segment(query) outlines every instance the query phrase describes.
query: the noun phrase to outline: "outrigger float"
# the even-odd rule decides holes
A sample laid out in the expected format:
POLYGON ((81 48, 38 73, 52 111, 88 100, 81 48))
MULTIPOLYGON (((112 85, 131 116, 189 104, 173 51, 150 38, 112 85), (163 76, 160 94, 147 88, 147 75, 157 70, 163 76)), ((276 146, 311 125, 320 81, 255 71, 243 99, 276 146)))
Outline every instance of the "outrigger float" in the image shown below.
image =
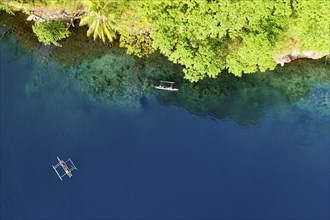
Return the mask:
POLYGON ((173 87, 173 86, 175 82, 165 81, 160 81, 160 82, 159 86, 155 86, 156 89, 171 91, 177 91, 180 89, 174 88, 173 87))
POLYGON ((60 179, 61 179, 62 182, 63 180, 62 178, 66 175, 70 177, 71 179, 72 175, 72 171, 75 170, 77 170, 76 166, 74 164, 70 158, 66 161, 59 159, 59 157, 57 157, 57 158, 59 162, 58 164, 52 166, 55 171, 60 179), (65 173, 64 174, 60 175, 57 169, 58 167, 62 167, 65 173))

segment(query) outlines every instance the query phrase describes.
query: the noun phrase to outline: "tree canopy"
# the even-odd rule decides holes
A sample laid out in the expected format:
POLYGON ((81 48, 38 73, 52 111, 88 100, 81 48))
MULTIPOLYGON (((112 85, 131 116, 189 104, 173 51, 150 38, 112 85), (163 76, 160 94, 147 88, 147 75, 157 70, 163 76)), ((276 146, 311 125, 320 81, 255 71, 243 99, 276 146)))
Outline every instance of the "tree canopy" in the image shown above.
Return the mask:
MULTIPOLYGON (((17 1, 7 1, 33 6, 62 7, 69 8, 73 13, 76 7, 83 7, 85 12, 80 21, 80 25, 88 25, 88 36, 93 35, 94 39, 100 38, 103 42, 118 43, 122 47, 127 48, 127 53, 140 57, 147 56, 157 50, 173 62, 183 66, 186 79, 195 82, 207 77, 213 78, 219 75, 224 69, 238 76, 259 71, 273 70, 276 65, 274 57, 280 54, 289 54, 293 51, 329 54, 330 42, 330 29, 329 25, 330 19, 330 3, 326 0, 311 1, 307 0, 174 0, 164 0, 160 1, 148 0, 131 1, 127 0, 77 0, 73 1, 53 0, 19 0, 17 1)), ((3 4, 2 8, 8 7, 8 3, 3 4)))
POLYGON ((69 36, 70 32, 66 29, 64 24, 60 21, 55 21, 51 22, 47 21, 46 22, 38 23, 32 26, 33 31, 37 36, 39 41, 47 45, 53 44, 57 46, 62 46, 56 41, 58 41, 69 36))
POLYGON ((290 1, 266 1, 262 0, 242 1, 229 1, 231 0, 219 1, 182 0, 172 1, 170 0, 165 3, 158 1, 146 2, 144 6, 148 17, 153 23, 153 29, 151 35, 153 39, 153 46, 157 48, 163 53, 168 56, 171 61, 184 65, 185 69, 185 77, 191 81, 198 81, 206 76, 215 77, 224 69, 229 69, 229 71, 238 76, 241 76, 243 72, 248 73, 255 72, 259 70, 273 69, 276 65, 273 59, 274 54, 273 50, 279 35, 286 27, 290 16, 292 12, 290 1))
POLYGON ((85 16, 80 20, 80 25, 89 25, 89 28, 87 32, 87 36, 93 35, 94 41, 98 36, 104 43, 107 40, 111 42, 116 38, 116 27, 117 23, 116 19, 117 19, 113 9, 115 9, 117 5, 117 2, 109 1, 85 1, 85 4, 87 4, 87 11, 85 16))

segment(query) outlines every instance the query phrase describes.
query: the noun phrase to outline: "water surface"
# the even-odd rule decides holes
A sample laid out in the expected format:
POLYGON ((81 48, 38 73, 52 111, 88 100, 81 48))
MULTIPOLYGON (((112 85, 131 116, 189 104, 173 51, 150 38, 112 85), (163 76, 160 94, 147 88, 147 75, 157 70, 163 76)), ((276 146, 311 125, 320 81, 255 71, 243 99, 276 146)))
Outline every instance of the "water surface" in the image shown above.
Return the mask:
MULTIPOLYGON (((156 95, 144 98, 140 109, 135 111, 93 100, 80 90, 79 84, 70 69, 61 68, 53 61, 21 47, 13 37, 0 40, 1 53, 1 219, 116 219, 120 218, 143 219, 289 219, 327 219, 329 215, 329 117, 289 104, 275 92, 270 91, 267 97, 248 103, 244 92, 238 92, 218 107, 221 116, 212 117, 216 107, 211 107, 209 116, 194 114, 187 108, 168 102, 156 95), (70 157, 78 168, 71 179, 67 177, 61 182, 51 166, 57 163, 56 156, 66 159, 70 157), (255 120, 252 109, 265 105, 258 123, 247 123, 255 120), (243 124, 236 121, 235 112, 245 119, 243 124), (247 103, 239 108, 239 103, 247 103)), ((167 94, 167 99, 171 100, 171 95, 167 94)))

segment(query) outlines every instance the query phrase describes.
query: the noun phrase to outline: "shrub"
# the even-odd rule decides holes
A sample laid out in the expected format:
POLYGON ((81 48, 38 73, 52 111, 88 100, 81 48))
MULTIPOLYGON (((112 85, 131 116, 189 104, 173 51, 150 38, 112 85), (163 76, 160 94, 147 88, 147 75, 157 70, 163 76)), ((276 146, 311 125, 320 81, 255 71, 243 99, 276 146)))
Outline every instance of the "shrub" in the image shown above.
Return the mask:
POLYGON ((39 41, 47 45, 53 44, 57 46, 62 46, 56 41, 58 41, 67 37, 70 35, 70 31, 66 30, 64 23, 60 21, 47 21, 45 22, 39 22, 33 25, 32 27, 33 31, 37 36, 39 41))

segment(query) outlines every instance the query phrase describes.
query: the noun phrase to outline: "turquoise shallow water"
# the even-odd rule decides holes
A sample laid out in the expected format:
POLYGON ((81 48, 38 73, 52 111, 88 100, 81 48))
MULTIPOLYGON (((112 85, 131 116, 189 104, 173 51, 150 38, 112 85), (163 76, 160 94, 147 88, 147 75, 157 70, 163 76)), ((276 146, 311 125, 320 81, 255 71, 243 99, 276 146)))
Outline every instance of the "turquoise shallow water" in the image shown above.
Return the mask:
POLYGON ((161 218, 166 219, 305 219, 328 219, 329 212, 329 117, 311 109, 306 110, 299 105, 290 105, 276 92, 270 91, 264 96, 254 99, 248 98, 262 91, 257 89, 232 92, 233 96, 223 100, 222 104, 209 106, 209 114, 197 114, 186 106, 178 105, 175 98, 153 95, 141 99, 141 109, 134 111, 92 100, 81 91, 72 71, 58 67, 56 63, 18 45, 13 37, 0 41, 1 51, 1 205, 1 219, 114 219, 118 218, 147 219, 161 218), (56 156, 63 158, 71 157, 78 168, 71 179, 66 178, 61 183, 51 166, 56 163, 56 156), (253 108, 261 110, 258 114, 254 114, 253 108))

